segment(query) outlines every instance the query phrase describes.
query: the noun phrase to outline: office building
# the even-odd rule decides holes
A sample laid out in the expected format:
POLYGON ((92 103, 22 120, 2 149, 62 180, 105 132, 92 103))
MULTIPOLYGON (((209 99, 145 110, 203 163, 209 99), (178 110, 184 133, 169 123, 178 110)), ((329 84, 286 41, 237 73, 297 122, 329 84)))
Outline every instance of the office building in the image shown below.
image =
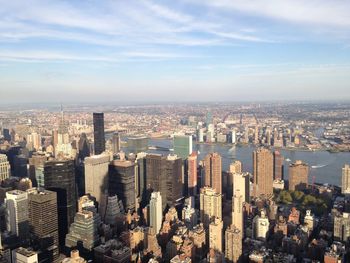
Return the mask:
POLYGON ((135 171, 136 177, 136 194, 139 198, 140 203, 141 207, 142 208, 146 206, 149 200, 147 196, 147 193, 146 188, 147 190, 146 181, 146 158, 147 154, 145 153, 138 153, 135 162, 135 167, 136 173, 135 171))
POLYGON ((273 195, 273 154, 268 149, 264 148, 260 148, 253 152, 253 197, 263 197, 267 198, 273 195))
POLYGON ((151 226, 153 230, 154 228, 155 233, 158 234, 161 228, 162 224, 162 217, 163 219, 162 213, 163 209, 162 208, 162 197, 160 193, 161 192, 154 192, 151 194, 151 198, 149 206, 150 212, 150 228, 151 226))
POLYGON ((210 223, 211 222, 216 218, 222 219, 222 195, 216 192, 212 188, 208 187, 205 187, 200 189, 200 219, 203 224, 205 228, 208 228, 210 223))
POLYGON ((62 263, 87 263, 87 261, 82 257, 80 257, 79 250, 75 249, 71 251, 70 256, 71 257, 64 258, 62 261, 62 263))
POLYGON ((129 153, 133 153, 137 154, 141 152, 146 152, 148 149, 148 138, 144 136, 140 136, 136 137, 129 137, 127 143, 127 150, 129 153))
POLYGON ((274 160, 274 180, 283 180, 284 176, 284 171, 283 173, 284 168, 283 161, 284 163, 284 159, 280 152, 276 150, 273 154, 274 160))
POLYGON ((222 163, 221 156, 217 153, 211 153, 206 156, 203 161, 204 169, 204 185, 207 186, 212 187, 217 193, 222 194, 222 163))
POLYGON ((114 155, 120 152, 121 148, 121 143, 120 136, 118 132, 117 132, 113 134, 112 141, 112 150, 114 155))
POLYGON ((308 181, 309 169, 308 165, 299 160, 297 160, 297 161, 289 166, 289 190, 293 191, 296 190, 303 190, 307 189, 308 185, 308 181))
POLYGON ((187 167, 188 185, 188 195, 191 196, 196 196, 197 194, 197 154, 196 152, 192 152, 188 158, 187 161, 187 167))
POLYGON ((105 223, 113 226, 116 225, 116 220, 117 216, 118 216, 125 212, 124 209, 122 201, 118 199, 117 195, 113 195, 115 196, 109 196, 107 199, 106 209, 101 211, 101 214, 103 219, 105 223))
POLYGON ((252 225, 253 231, 253 238, 255 239, 259 239, 266 240, 268 236, 270 223, 269 224, 269 219, 268 219, 264 210, 261 210, 259 215, 256 215, 253 220, 253 227, 252 225))
POLYGON ((30 231, 33 239, 40 249, 39 259, 44 258, 48 259, 51 261, 56 260, 59 256, 59 252, 58 225, 57 202, 57 196, 56 192, 50 191, 44 189, 36 188, 32 188, 28 190, 27 189, 28 197, 29 219, 30 231))
POLYGON ((334 237, 335 240, 340 241, 346 242, 349 240, 350 236, 350 214, 348 213, 342 212, 344 213, 339 213, 334 216, 334 229, 333 233, 334 237))
POLYGON ((249 173, 236 173, 232 175, 233 179, 233 195, 239 190, 243 198, 242 202, 249 203, 250 201, 250 178, 251 174, 249 173))
POLYGON ((237 160, 234 161, 234 162, 230 164, 229 168, 229 172, 234 174, 235 173, 242 173, 242 165, 241 161, 237 160))
POLYGON ((234 194, 232 205, 233 203, 232 212, 232 223, 242 234, 244 229, 243 214, 243 202, 244 198, 239 189, 237 189, 234 194))
POLYGON ((133 162, 125 160, 121 161, 122 160, 113 160, 109 166, 109 173, 108 177, 109 182, 108 187, 110 195, 117 195, 119 199, 123 202, 124 209, 127 211, 129 210, 133 211, 135 210, 136 198, 135 175, 135 165, 133 162))
POLYGON ((91 251, 99 242, 99 237, 98 228, 101 223, 101 219, 99 214, 95 212, 84 209, 76 213, 74 220, 69 229, 69 233, 66 236, 65 241, 65 245, 70 248, 76 247, 78 244, 78 242, 82 242, 83 247, 87 250, 91 251))
POLYGON ((0 182, 10 177, 10 164, 8 160, 6 155, 4 154, 0 154, 0 182))
POLYGON ((206 231, 203 225, 203 224, 199 224, 195 226, 189 232, 189 236, 190 238, 193 242, 195 250, 195 258, 194 262, 199 262, 204 256, 207 252, 206 231))
POLYGON ((90 144, 87 137, 86 133, 82 133, 80 136, 78 143, 78 157, 82 162, 86 157, 90 156, 90 144))
POLYGON ((38 263, 38 256, 37 252, 28 249, 26 248, 21 247, 14 249, 12 252, 12 263, 38 263))
POLYGON ((216 217, 210 224, 209 227, 209 249, 212 249, 218 252, 223 252, 223 221, 219 218, 216 217))
POLYGON ((108 182, 108 172, 110 160, 110 155, 103 153, 102 154, 89 157, 86 157, 84 161, 85 186, 85 193, 90 194, 97 199, 95 200, 100 204, 101 200, 104 196, 104 191, 107 190, 108 182))
POLYGON ((51 160, 46 162, 44 166, 44 172, 45 188, 49 190, 53 191, 57 193, 57 208, 58 214, 59 236, 60 245, 63 246, 64 244, 65 235, 67 234, 69 226, 73 223, 75 214, 77 210, 76 198, 77 198, 76 190, 74 161, 69 159, 65 160, 51 160))
POLYGON ((174 154, 175 154, 184 160, 192 153, 192 136, 190 135, 174 135, 173 140, 174 154))
POLYGON ((348 164, 346 164, 342 169, 342 186, 341 184, 342 190, 342 194, 350 194, 350 165, 348 164))
POLYGON ((166 159, 166 170, 167 192, 166 197, 167 201, 167 205, 170 207, 175 206, 183 197, 183 166, 182 159, 177 157, 176 155, 168 155, 166 159))
POLYGON ((22 178, 28 177, 28 168, 27 166, 28 162, 28 158, 22 154, 14 156, 14 171, 13 176, 19 177, 22 178))
POLYGON ((240 260, 242 253, 242 232, 238 229, 234 227, 236 226, 231 225, 226 229, 225 234, 225 256, 226 262, 232 263, 236 263, 240 260))
POLYGON ((197 217, 196 209, 192 207, 189 205, 185 205, 185 206, 182 210, 182 221, 184 221, 185 225, 190 229, 191 229, 196 225, 197 225, 198 218, 197 217))
POLYGON ((94 151, 95 155, 96 155, 100 154, 105 151, 105 141, 104 122, 104 114, 102 113, 93 113, 93 117, 94 137, 94 151))
POLYGON ((5 206, 6 208, 6 226, 7 230, 21 239, 21 241, 25 241, 28 237, 29 232, 29 227, 28 204, 28 196, 26 192, 19 190, 13 190, 6 192, 5 206))

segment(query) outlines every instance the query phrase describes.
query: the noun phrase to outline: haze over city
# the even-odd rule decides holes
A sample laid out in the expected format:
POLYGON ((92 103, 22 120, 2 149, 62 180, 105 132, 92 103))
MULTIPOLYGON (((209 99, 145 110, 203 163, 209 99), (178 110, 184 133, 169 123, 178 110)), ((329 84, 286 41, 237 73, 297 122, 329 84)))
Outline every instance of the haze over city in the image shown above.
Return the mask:
POLYGON ((191 0, 169 1, 143 1, 0 1, 0 90, 5 102, 31 102, 138 101, 210 101, 289 100, 349 100, 350 96, 348 91, 350 79, 350 33, 349 1, 280 1, 274 0, 252 1, 199 1, 191 0))

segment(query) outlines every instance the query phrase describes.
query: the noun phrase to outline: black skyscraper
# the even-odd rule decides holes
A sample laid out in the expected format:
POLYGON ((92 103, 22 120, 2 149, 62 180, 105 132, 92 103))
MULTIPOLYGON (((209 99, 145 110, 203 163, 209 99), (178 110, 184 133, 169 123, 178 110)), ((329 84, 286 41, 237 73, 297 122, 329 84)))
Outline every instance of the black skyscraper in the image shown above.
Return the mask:
POLYGON ((57 192, 58 221, 59 231, 59 241, 62 248, 65 241, 65 236, 68 232, 68 228, 74 220, 74 215, 75 217, 77 207, 76 200, 76 193, 75 172, 74 161, 72 160, 53 160, 45 163, 44 168, 44 176, 45 188, 49 190, 57 192))
POLYGON ((93 117, 94 135, 94 142, 95 154, 100 154, 105 151, 105 144, 104 125, 104 114, 102 113, 93 113, 93 117))

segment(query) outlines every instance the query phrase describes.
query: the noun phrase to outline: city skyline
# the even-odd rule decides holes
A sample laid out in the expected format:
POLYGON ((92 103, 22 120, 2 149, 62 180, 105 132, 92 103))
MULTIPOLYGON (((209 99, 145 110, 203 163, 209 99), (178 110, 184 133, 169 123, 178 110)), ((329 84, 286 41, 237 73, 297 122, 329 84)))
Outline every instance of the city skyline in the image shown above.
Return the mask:
POLYGON ((150 101, 154 102, 227 101, 306 100, 349 100, 348 85, 350 78, 350 54, 349 31, 350 19, 347 14, 350 4, 345 1, 275 1, 271 0, 250 2, 242 1, 200 1, 190 0, 155 2, 157 1, 142 1, 112 2, 48 1, 8 2, 2 0, 0 36, 0 90, 7 103, 55 101, 59 102, 114 101, 150 101))

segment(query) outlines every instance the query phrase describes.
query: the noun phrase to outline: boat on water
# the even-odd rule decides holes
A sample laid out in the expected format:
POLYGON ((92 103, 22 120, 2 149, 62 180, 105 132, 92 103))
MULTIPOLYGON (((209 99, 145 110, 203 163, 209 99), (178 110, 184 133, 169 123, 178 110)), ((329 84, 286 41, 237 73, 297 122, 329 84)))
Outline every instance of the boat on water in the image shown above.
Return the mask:
POLYGON ((291 162, 291 159, 288 158, 284 160, 287 162, 291 162))

